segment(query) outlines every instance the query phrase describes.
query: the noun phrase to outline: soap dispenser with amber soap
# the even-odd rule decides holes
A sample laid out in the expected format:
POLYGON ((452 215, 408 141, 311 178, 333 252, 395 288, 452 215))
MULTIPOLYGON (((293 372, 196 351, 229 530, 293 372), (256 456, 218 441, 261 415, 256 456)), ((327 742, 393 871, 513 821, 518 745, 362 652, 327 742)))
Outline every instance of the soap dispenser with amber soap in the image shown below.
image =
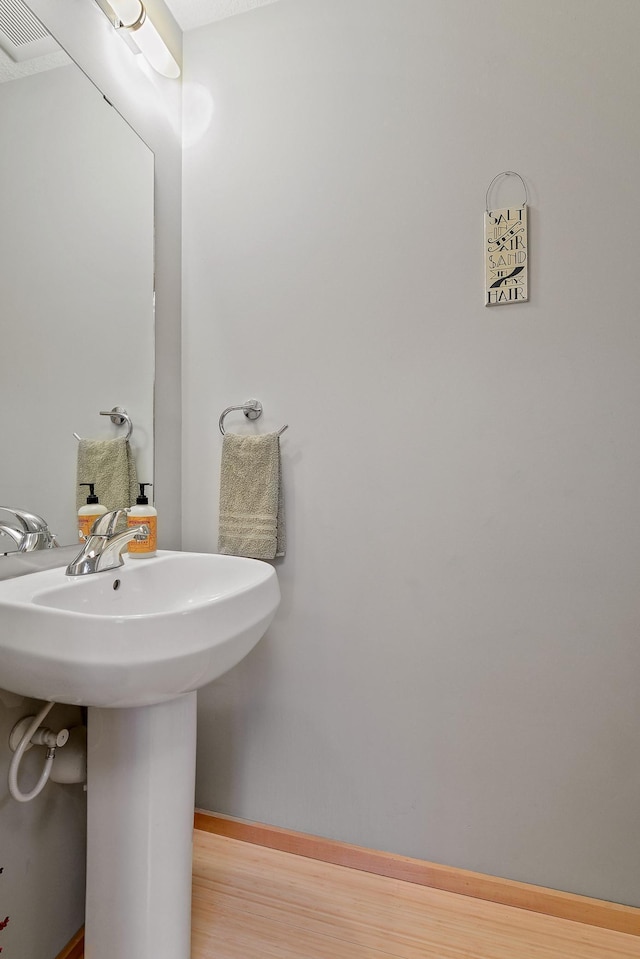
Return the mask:
POLYGON ((145 487, 153 484, 147 483, 140 483, 140 493, 136 500, 136 505, 128 510, 127 523, 129 528, 144 524, 150 529, 147 537, 131 540, 128 544, 128 555, 133 558, 146 558, 155 556, 157 548, 157 512, 155 508, 149 505, 149 501, 145 493, 145 487))
POLYGON ((99 502, 98 498, 94 491, 95 483, 79 483, 79 486, 89 486, 89 494, 86 500, 86 505, 81 507, 78 512, 78 530, 79 540, 82 544, 90 534, 93 524, 97 518, 107 512, 107 508, 99 502))

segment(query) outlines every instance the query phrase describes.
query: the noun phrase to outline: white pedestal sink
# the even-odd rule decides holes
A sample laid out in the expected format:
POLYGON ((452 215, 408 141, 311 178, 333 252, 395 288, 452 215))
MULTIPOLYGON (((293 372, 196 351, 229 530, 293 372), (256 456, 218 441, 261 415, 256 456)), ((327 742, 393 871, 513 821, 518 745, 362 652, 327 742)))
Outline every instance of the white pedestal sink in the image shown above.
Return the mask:
POLYGON ((28 697, 88 706, 88 831, 85 959, 190 959, 191 852, 194 800, 196 722, 196 691, 238 663, 262 637, 276 612, 280 596, 275 570, 264 562, 227 556, 162 551, 149 560, 127 560, 122 568, 85 576, 67 577, 62 567, 0 582, 0 673, 3 687, 28 697))

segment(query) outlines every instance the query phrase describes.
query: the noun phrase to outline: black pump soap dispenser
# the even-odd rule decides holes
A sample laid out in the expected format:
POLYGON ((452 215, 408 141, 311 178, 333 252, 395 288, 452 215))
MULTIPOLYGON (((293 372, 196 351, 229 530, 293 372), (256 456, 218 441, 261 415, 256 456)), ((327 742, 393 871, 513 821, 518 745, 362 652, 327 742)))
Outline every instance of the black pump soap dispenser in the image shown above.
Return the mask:
POLYGON ((78 530, 79 542, 83 543, 90 533, 94 522, 100 516, 107 512, 107 508, 99 503, 98 497, 94 493, 95 483, 78 483, 79 486, 89 486, 89 493, 86 499, 86 505, 81 507, 78 511, 78 530))
POLYGON ((155 508, 149 505, 149 501, 145 493, 145 487, 154 485, 150 483, 140 483, 140 493, 136 500, 136 505, 128 511, 127 524, 129 528, 145 524, 149 529, 149 535, 143 539, 135 539, 130 541, 128 545, 128 553, 131 558, 148 558, 156 555, 157 547, 157 512, 155 508))

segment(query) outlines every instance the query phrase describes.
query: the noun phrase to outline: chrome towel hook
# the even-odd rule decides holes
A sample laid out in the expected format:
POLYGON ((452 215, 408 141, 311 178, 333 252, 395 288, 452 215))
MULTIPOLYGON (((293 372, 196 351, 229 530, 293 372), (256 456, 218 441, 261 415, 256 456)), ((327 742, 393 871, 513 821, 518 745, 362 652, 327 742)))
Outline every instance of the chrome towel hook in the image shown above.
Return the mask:
MULTIPOLYGON (((250 399, 240 406, 230 406, 223 411, 219 418, 219 428, 222 435, 225 436, 224 421, 225 417, 230 413, 234 411, 242 411, 248 419, 254 420, 260 417, 263 411, 263 407, 260 401, 255 399, 250 399)), ((288 427, 287 423, 277 431, 277 435, 281 435, 288 427)))
MULTIPOLYGON (((110 416, 113 425, 120 426, 126 423, 127 425, 127 433, 125 439, 129 440, 132 434, 133 426, 131 418, 124 408, 117 406, 110 411, 100 411, 99 415, 104 416, 110 416)), ((80 442, 81 437, 74 431, 73 436, 80 442)))

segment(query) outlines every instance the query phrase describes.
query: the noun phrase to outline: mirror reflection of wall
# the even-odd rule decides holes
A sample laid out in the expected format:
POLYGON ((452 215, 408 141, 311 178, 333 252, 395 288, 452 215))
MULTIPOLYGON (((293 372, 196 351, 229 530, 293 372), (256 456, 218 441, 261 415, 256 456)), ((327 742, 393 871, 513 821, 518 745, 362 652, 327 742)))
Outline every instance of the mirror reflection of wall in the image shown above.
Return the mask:
MULTIPOLYGON (((3 54, 0 66, 0 124, 3 146, 0 156, 0 396, 3 411, 2 454, 0 458, 0 505, 24 508, 44 516, 62 544, 77 542, 75 494, 77 445, 73 432, 87 438, 112 438, 123 432, 98 412, 122 405, 134 421, 131 441, 140 480, 153 480, 153 391, 154 369, 153 287, 153 154, 76 65, 60 53, 19 64, 12 72, 11 58, 3 54), (38 67, 38 62, 52 67, 27 75, 16 75, 38 67)), ((11 540, 1 536, 0 553, 14 549, 11 540)))

